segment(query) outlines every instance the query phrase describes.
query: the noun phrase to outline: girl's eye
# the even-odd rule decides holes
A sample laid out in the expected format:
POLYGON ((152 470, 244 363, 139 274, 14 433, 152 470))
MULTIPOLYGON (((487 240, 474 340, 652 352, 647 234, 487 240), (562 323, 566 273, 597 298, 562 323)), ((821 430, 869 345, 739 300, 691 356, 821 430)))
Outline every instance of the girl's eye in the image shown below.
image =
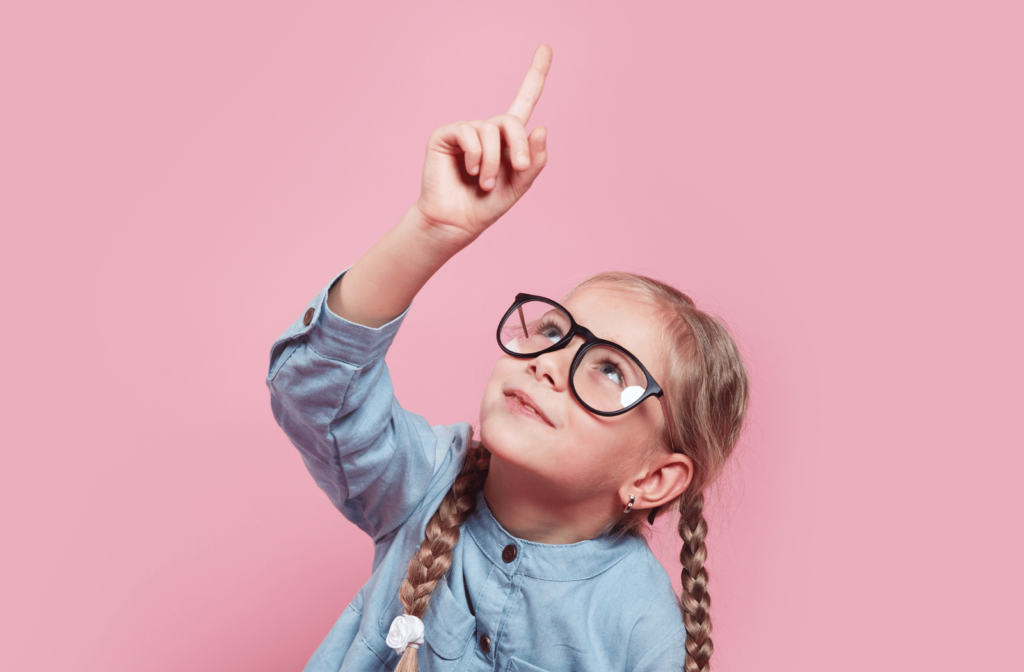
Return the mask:
POLYGON ((618 386, 624 386, 625 383, 623 374, 617 365, 610 360, 604 360, 598 363, 598 369, 602 375, 604 375, 618 386))
POLYGON ((534 332, 548 339, 553 343, 556 343, 562 339, 564 335, 558 325, 548 322, 546 322, 539 325, 534 332))

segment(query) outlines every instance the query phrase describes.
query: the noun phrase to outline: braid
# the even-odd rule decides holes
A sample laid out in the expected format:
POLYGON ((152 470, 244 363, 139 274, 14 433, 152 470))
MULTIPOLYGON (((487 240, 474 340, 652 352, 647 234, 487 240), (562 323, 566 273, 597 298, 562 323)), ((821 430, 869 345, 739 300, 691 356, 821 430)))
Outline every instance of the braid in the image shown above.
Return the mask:
MULTIPOLYGON (((426 526, 424 540, 408 565, 408 574, 401 586, 399 595, 406 614, 420 618, 425 614, 431 594, 438 583, 451 566, 452 552, 460 537, 460 526, 475 510, 477 495, 484 483, 489 468, 490 454, 477 441, 473 443, 467 454, 459 475, 426 526)), ((409 647, 402 656, 395 672, 415 672, 418 668, 415 648, 409 647)))
POLYGON ((683 619, 686 632, 686 649, 685 672, 707 672, 710 668, 709 661, 714 649, 711 638, 710 597, 707 591, 708 573, 704 565, 707 555, 705 540, 708 528, 702 513, 704 502, 703 493, 698 493, 694 497, 681 499, 680 506, 681 515, 678 526, 679 534, 683 541, 680 559, 682 566, 682 589, 681 602, 684 614, 683 619))

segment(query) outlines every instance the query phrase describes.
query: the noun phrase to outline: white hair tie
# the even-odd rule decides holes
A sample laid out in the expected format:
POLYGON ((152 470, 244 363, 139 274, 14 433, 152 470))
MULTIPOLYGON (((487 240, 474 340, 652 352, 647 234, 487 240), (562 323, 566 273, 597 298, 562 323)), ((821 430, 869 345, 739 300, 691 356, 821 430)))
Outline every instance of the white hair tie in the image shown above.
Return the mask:
POLYGON ((386 639, 387 646, 396 650, 399 655, 403 655, 407 647, 418 649, 420 644, 424 644, 424 624, 418 617, 404 614, 396 617, 392 623, 386 639))

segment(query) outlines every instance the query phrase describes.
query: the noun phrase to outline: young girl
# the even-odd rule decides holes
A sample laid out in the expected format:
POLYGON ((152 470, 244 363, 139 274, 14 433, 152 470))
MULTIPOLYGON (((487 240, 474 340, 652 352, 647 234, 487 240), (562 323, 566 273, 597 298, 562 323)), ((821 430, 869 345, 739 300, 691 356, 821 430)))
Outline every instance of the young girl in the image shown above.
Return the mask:
POLYGON ((507 211, 529 188, 546 163, 545 128, 524 131, 551 62, 551 49, 542 45, 507 115, 439 127, 429 139, 419 200, 384 238, 316 297, 300 319, 273 345, 268 381, 275 418, 300 451, 311 474, 343 514, 375 540, 373 573, 309 661, 306 670, 355 671, 387 669, 434 671, 706 670, 712 651, 702 494, 736 444, 747 400, 747 378, 735 344, 721 325, 673 288, 643 277, 620 273, 599 274, 577 286, 560 302, 520 293, 500 322, 498 344, 502 351, 482 395, 479 442, 468 424, 435 427, 398 406, 383 358, 414 296, 437 269, 507 211), (681 604, 642 535, 657 515, 678 508, 683 588, 681 604))

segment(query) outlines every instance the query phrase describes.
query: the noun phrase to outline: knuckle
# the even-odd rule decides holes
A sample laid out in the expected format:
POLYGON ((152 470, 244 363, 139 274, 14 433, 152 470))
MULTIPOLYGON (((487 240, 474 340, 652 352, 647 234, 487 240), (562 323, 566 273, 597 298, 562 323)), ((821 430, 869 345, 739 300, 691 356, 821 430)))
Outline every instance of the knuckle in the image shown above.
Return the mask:
POLYGON ((513 114, 506 114, 499 117, 501 126, 508 132, 517 132, 522 126, 522 124, 518 117, 513 114))

